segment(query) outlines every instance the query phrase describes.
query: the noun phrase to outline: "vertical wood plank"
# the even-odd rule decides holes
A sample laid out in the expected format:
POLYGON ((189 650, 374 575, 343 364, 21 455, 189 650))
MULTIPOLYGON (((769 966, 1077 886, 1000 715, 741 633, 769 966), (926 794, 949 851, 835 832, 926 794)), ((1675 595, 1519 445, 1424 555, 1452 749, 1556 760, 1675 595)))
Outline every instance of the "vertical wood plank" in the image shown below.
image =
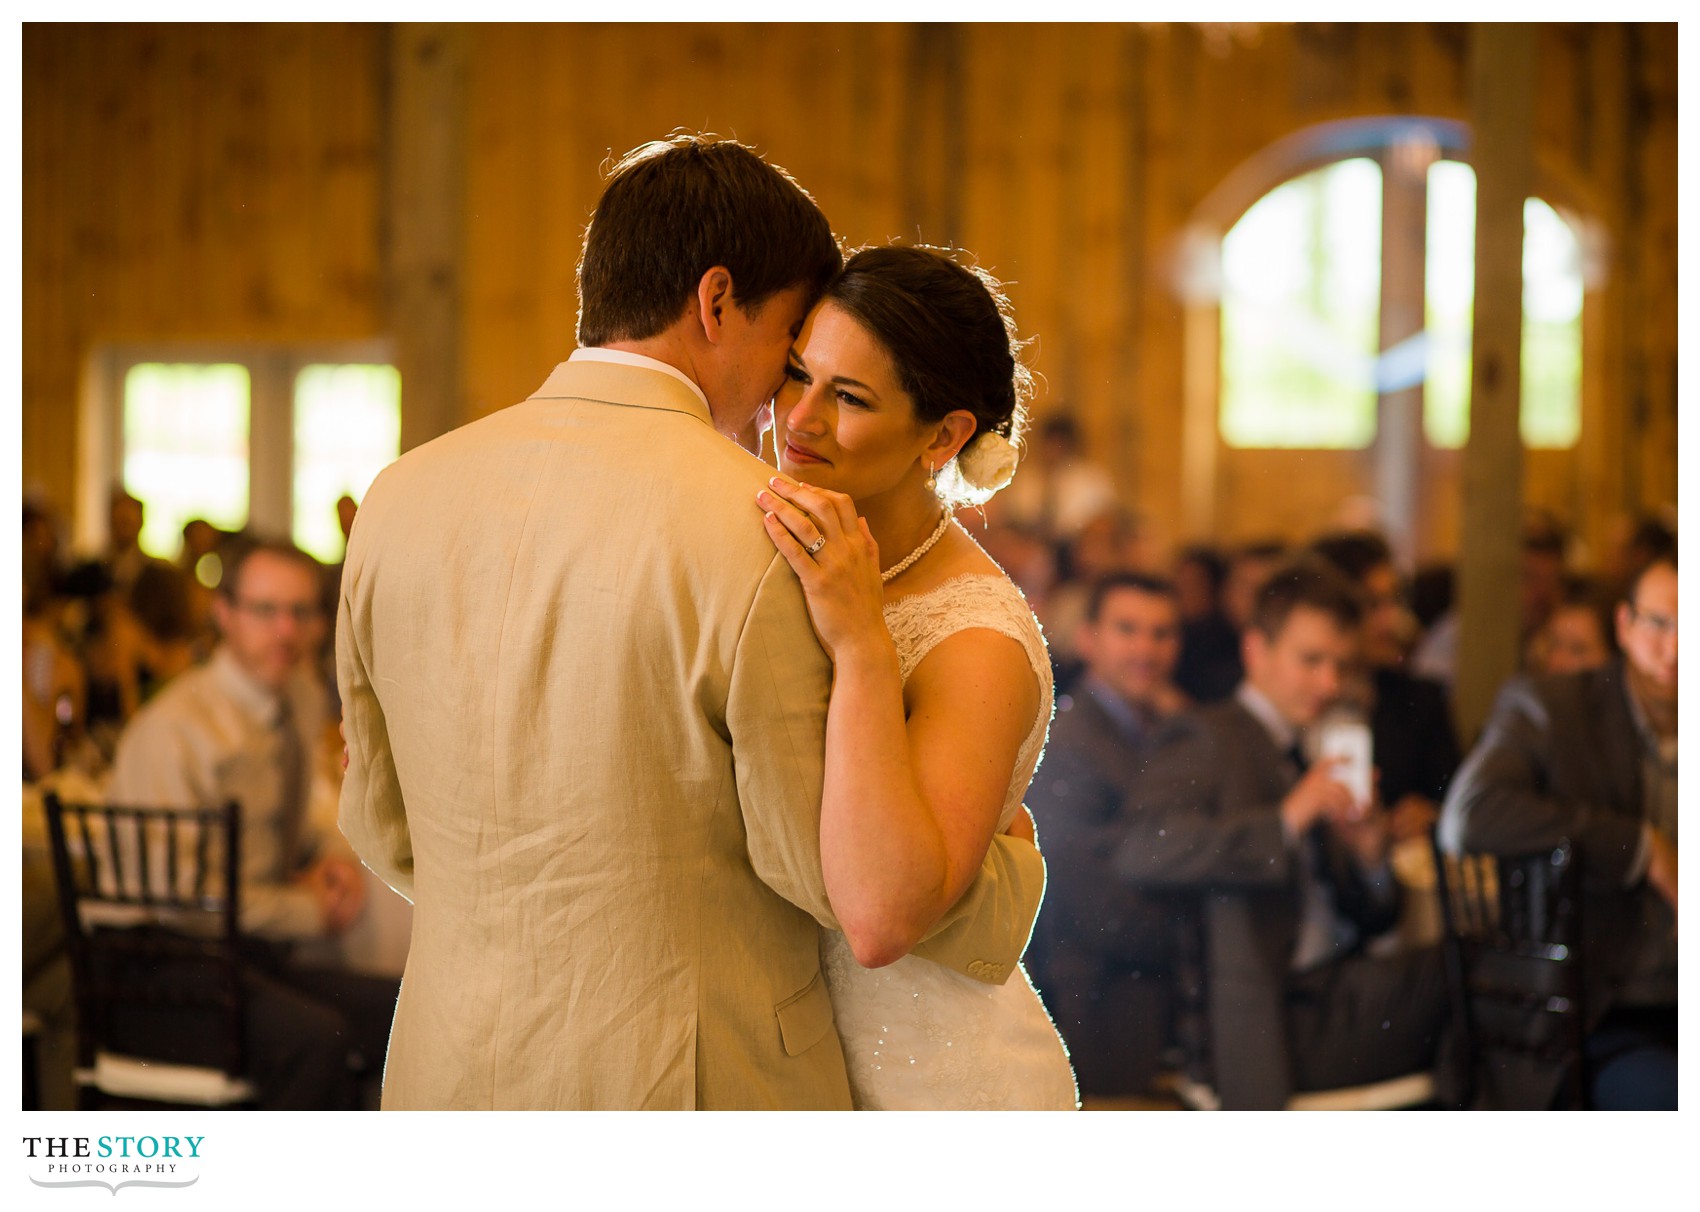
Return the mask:
POLYGON ((1615 188, 1598 192, 1600 210, 1586 217, 1584 253, 1587 287, 1583 305, 1584 349, 1582 392, 1582 430, 1579 453, 1579 517, 1583 541, 1597 564, 1606 549, 1614 522, 1631 507, 1626 490, 1626 410, 1622 407, 1624 347, 1629 335, 1623 306, 1627 288, 1622 257, 1624 231, 1621 218, 1622 185, 1628 171, 1628 144, 1624 141, 1628 39, 1622 25, 1600 25, 1588 42, 1590 53, 1585 70, 1591 78, 1589 120, 1592 126, 1584 140, 1592 170, 1599 180, 1617 183, 1615 188))
POLYGON ((1668 149, 1676 145, 1678 78, 1676 24, 1668 23, 1638 25, 1632 31, 1638 80, 1634 91, 1641 120, 1633 146, 1638 190, 1645 221, 1631 228, 1642 240, 1641 265, 1645 275, 1640 301, 1642 362, 1635 396, 1644 420, 1638 454, 1639 506, 1651 510, 1675 506, 1677 499, 1677 462, 1671 455, 1677 445, 1678 383, 1678 282, 1671 268, 1677 264, 1678 238, 1677 191, 1669 185, 1668 149))
POLYGON ((1469 438, 1464 454, 1463 537, 1458 580, 1459 640, 1454 702, 1461 735, 1473 739, 1486 718, 1500 683, 1516 669, 1520 654, 1519 598, 1506 590, 1519 579, 1523 452, 1519 425, 1522 306, 1523 207, 1532 174, 1534 35, 1527 27, 1485 23, 1473 29, 1471 71, 1477 177, 1475 291, 1469 438))
POLYGON ((390 305, 402 391, 401 448, 410 449, 457 426, 465 416, 461 394, 462 303, 464 247, 462 187, 465 179, 465 111, 466 35, 463 29, 431 24, 401 24, 394 29, 390 149, 390 305))

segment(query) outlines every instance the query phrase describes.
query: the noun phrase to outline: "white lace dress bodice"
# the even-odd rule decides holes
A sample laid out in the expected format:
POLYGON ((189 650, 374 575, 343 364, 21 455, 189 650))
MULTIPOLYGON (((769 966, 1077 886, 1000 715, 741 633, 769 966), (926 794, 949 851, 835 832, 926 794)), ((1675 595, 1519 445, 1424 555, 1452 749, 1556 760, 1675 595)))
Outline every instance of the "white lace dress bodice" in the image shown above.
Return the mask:
MULTIPOLYGON (((840 932, 822 931, 822 958, 857 1110, 1075 1109, 1078 1105, 1076 1085, 1064 1046, 1023 968, 1002 985, 989 985, 911 954, 878 970, 861 968, 840 932)), ((1033 725, 1020 748, 999 822, 1000 830, 1013 819, 1039 761, 1053 710, 1052 676, 1047 651, 1037 622, 1019 590, 1003 576, 974 574, 953 578, 926 592, 896 599, 885 606, 885 622, 895 641, 904 682, 936 644, 959 631, 983 628, 1011 637, 1023 646, 1041 686, 1040 707, 1033 725)))

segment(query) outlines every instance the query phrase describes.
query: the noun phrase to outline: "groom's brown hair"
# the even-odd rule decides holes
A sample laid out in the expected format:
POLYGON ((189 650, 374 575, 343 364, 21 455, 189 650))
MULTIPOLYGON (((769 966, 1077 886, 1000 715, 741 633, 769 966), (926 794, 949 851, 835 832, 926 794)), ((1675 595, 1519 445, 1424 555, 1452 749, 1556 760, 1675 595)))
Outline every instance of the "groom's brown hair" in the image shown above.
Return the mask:
POLYGON ((811 303, 841 266, 842 256, 825 218, 808 194, 782 169, 735 140, 682 134, 636 148, 615 165, 586 233, 578 270, 580 310, 576 337, 581 348, 656 336, 678 320, 708 269, 722 265, 731 273, 735 303, 752 315, 772 294, 802 284, 811 303))

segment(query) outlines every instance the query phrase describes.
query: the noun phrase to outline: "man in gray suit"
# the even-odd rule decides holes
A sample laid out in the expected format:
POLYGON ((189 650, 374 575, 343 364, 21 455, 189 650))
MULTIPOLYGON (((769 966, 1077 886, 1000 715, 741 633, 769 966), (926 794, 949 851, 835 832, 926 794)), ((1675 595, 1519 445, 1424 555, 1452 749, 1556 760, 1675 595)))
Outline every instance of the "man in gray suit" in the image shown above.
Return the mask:
POLYGON ((1435 948, 1378 959, 1363 955, 1365 942, 1396 924, 1400 895, 1387 861, 1389 833, 1379 806, 1359 804, 1328 761, 1307 762, 1306 732, 1338 698, 1347 666, 1356 659, 1362 607, 1353 586, 1335 568, 1311 558, 1286 565, 1260 588, 1242 647, 1247 676, 1230 699, 1175 718, 1147 766, 1115 863, 1135 887, 1196 892, 1202 915, 1209 989, 1209 1025, 1217 1091, 1225 1108, 1280 1109, 1294 1092, 1366 1084, 1426 1068, 1432 1063, 1445 1004, 1444 972, 1435 948))
POLYGON ((1027 795, 1047 850, 1047 892, 1024 962, 1069 1048, 1083 1096, 1111 1097, 1146 1091, 1155 1075, 1164 1036, 1166 1000, 1160 974, 1167 956, 1161 909, 1116 876, 1111 861, 1125 831, 1128 805, 1161 723, 1185 704, 1172 680, 1180 649, 1180 617, 1175 587, 1168 582, 1135 572, 1114 572, 1093 584, 1077 643, 1087 667, 1070 694, 1059 698, 1044 758, 1027 795))
MULTIPOLYGON (((1510 853, 1539 849, 1568 837, 1581 859, 1584 882, 1582 961, 1589 1032, 1585 1073, 1591 1105, 1601 1109, 1676 1108, 1677 680, 1677 571, 1675 552, 1654 561, 1633 580, 1615 615, 1622 656, 1600 670, 1536 678, 1516 677, 1504 687, 1482 736, 1453 783, 1442 812, 1439 838, 1448 849, 1510 853)), ((1555 1070, 1544 1096, 1549 1102, 1563 1076, 1555 1070)))

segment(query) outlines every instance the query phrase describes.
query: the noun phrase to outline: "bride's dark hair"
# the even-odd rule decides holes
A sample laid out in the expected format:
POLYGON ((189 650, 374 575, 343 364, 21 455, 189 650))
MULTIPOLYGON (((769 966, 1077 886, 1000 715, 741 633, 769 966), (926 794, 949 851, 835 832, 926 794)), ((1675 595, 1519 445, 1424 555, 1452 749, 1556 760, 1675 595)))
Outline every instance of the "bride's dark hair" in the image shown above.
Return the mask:
POLYGON ((977 266, 963 266, 943 250, 920 246, 867 247, 853 254, 822 296, 864 326, 890 354, 901 383, 923 424, 937 422, 950 412, 961 408, 974 414, 978 433, 993 432, 1017 443, 1025 426, 1032 374, 1019 358, 1024 342, 1018 340, 1010 304, 998 280, 977 266))

